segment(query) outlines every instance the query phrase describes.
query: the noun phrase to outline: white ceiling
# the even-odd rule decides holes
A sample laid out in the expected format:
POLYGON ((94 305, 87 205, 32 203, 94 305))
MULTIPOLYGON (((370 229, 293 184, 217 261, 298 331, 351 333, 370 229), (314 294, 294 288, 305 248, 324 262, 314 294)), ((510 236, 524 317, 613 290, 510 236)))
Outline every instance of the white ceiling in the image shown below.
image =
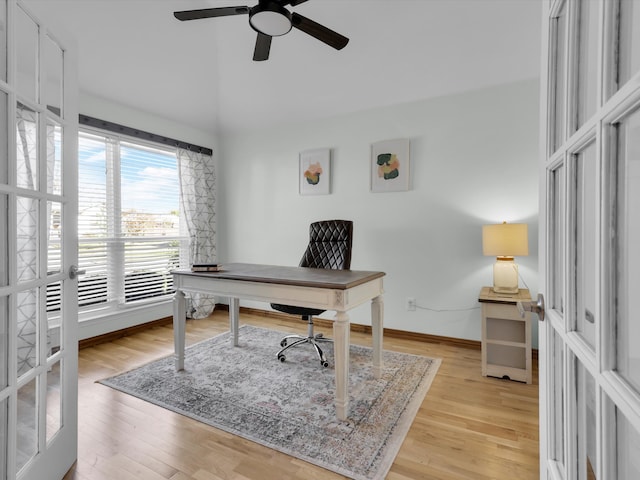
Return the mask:
POLYGON ((252 62, 256 33, 249 27, 247 15, 182 22, 175 19, 172 11, 238 5, 254 5, 258 0, 22 0, 36 17, 57 29, 63 29, 78 41, 80 89, 84 92, 189 125, 202 131, 227 134, 269 126, 296 123, 538 77, 541 5, 539 0, 312 0, 291 9, 350 38, 348 46, 339 52, 295 29, 283 37, 274 38, 268 62, 252 62))

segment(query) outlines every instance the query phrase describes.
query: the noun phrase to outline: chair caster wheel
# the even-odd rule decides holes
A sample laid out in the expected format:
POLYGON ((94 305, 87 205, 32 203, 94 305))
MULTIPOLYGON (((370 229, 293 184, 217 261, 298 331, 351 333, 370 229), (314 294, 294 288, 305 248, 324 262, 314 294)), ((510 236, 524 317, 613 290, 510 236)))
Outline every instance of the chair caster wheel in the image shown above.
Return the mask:
POLYGON ((281 363, 284 363, 286 359, 285 355, 280 355, 279 354, 278 359, 281 363))
POLYGON ((315 335, 316 339, 320 339, 323 338, 323 333, 319 333, 315 335))
POLYGON ((287 341, 288 340, 285 339, 281 340, 280 345, 281 347, 285 347, 287 345, 287 341))
POLYGON ((327 361, 321 361, 321 363, 322 367, 323 367, 327 368, 329 365, 327 361))

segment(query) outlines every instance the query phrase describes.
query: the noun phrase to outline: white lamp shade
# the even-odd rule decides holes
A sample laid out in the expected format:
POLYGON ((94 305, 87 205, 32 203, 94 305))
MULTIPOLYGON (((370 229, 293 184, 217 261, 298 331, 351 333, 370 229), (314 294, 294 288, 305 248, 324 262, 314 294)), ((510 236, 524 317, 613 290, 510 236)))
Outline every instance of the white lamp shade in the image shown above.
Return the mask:
POLYGON ((528 224, 509 224, 505 223, 501 224, 483 225, 483 254, 487 256, 505 257, 524 256, 528 255, 528 224))

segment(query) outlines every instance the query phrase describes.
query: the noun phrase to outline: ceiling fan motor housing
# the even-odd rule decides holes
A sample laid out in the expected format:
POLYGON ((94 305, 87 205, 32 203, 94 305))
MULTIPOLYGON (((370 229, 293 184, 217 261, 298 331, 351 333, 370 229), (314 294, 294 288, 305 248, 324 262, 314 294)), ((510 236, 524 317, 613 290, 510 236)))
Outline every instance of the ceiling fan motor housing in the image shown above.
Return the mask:
POLYGON ((290 12, 278 3, 272 2, 261 2, 257 5, 251 8, 249 12, 249 21, 250 25, 256 32, 271 36, 280 36, 284 35, 290 31, 292 27, 292 17, 290 12))

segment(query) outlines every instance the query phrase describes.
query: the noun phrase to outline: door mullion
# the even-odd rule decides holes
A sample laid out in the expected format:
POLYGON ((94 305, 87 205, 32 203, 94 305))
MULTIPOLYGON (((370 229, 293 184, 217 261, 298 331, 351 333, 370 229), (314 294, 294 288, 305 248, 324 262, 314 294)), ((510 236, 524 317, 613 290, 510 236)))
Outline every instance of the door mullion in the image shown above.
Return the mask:
POLYGON ((37 394, 36 400, 37 422, 36 434, 37 434, 38 453, 44 451, 46 447, 46 402, 47 370, 46 366, 48 337, 47 333, 46 310, 46 284, 38 289, 38 314, 39 318, 38 325, 38 354, 37 369, 40 373, 37 376, 36 384, 37 394))
POLYGON ((600 403, 601 429, 599 433, 599 438, 605 439, 609 439, 609 441, 602 442, 599 451, 600 470, 598 473, 600 479, 617 479, 617 464, 616 460, 617 446, 618 439, 617 438, 616 425, 615 406, 606 394, 604 389, 600 389, 599 395, 600 403))
POLYGON ((616 364, 615 347, 616 343, 615 332, 615 278, 611 269, 616 263, 616 244, 614 235, 607 233, 617 231, 615 210, 617 206, 616 191, 617 165, 618 152, 617 129, 601 121, 602 152, 603 158, 609 160, 602 165, 604 172, 602 202, 602 209, 603 213, 601 243, 603 249, 601 278, 602 286, 601 296, 602 300, 601 314, 602 318, 599 341, 600 352, 599 361, 600 372, 605 372, 614 369, 616 364))
MULTIPOLYGON (((8 332, 9 338, 8 379, 8 388, 12 391, 8 398, 8 427, 7 432, 8 436, 7 455, 7 470, 8 478, 14 478, 16 471, 17 445, 17 341, 17 324, 13 321, 9 321, 8 332)), ((15 292, 9 295, 8 301, 9 315, 15 317, 15 313, 17 308, 16 301, 16 295, 15 292)), ((10 261, 14 257, 10 255, 10 261)), ((13 203, 15 204, 15 194, 13 203)), ((14 214, 12 218, 16 219, 14 214)))
POLYGON ((37 344, 38 346, 37 363, 39 374, 36 381, 36 416, 37 454, 46 450, 46 401, 47 371, 46 366, 48 338, 48 327, 46 317, 46 298, 48 267, 48 236, 49 204, 47 197, 48 166, 47 161, 47 125, 45 87, 47 77, 46 64, 44 60, 45 42, 45 35, 42 26, 38 27, 38 58, 37 62, 39 75, 37 84, 38 116, 38 139, 37 148, 39 214, 38 235, 39 233, 38 258, 39 269, 38 276, 42 283, 37 292, 38 304, 37 322, 38 328, 37 344))
POLYGON ((580 24, 579 26, 580 3, 576 1, 568 1, 567 10, 566 47, 566 65, 565 102, 564 135, 565 143, 571 136, 575 132, 578 121, 578 95, 577 95, 579 75, 579 40, 580 24))
MULTIPOLYGON (((605 418, 604 391, 600 386, 599 375, 595 377, 595 398, 596 404, 595 408, 596 420, 596 436, 597 440, 596 445, 596 450, 597 468, 595 472, 597 479, 601 479, 610 478, 604 475, 605 467, 606 450, 608 447, 607 437, 605 436, 608 426, 605 418)), ((615 436, 612 443, 615 443, 615 436)))
POLYGON ((577 479, 577 458, 578 446, 577 444, 578 430, 576 409, 577 403, 576 357, 572 354, 571 348, 564 348, 564 382, 565 394, 564 398, 565 420, 565 432, 564 436, 565 446, 565 469, 564 471, 566 479, 577 479))

